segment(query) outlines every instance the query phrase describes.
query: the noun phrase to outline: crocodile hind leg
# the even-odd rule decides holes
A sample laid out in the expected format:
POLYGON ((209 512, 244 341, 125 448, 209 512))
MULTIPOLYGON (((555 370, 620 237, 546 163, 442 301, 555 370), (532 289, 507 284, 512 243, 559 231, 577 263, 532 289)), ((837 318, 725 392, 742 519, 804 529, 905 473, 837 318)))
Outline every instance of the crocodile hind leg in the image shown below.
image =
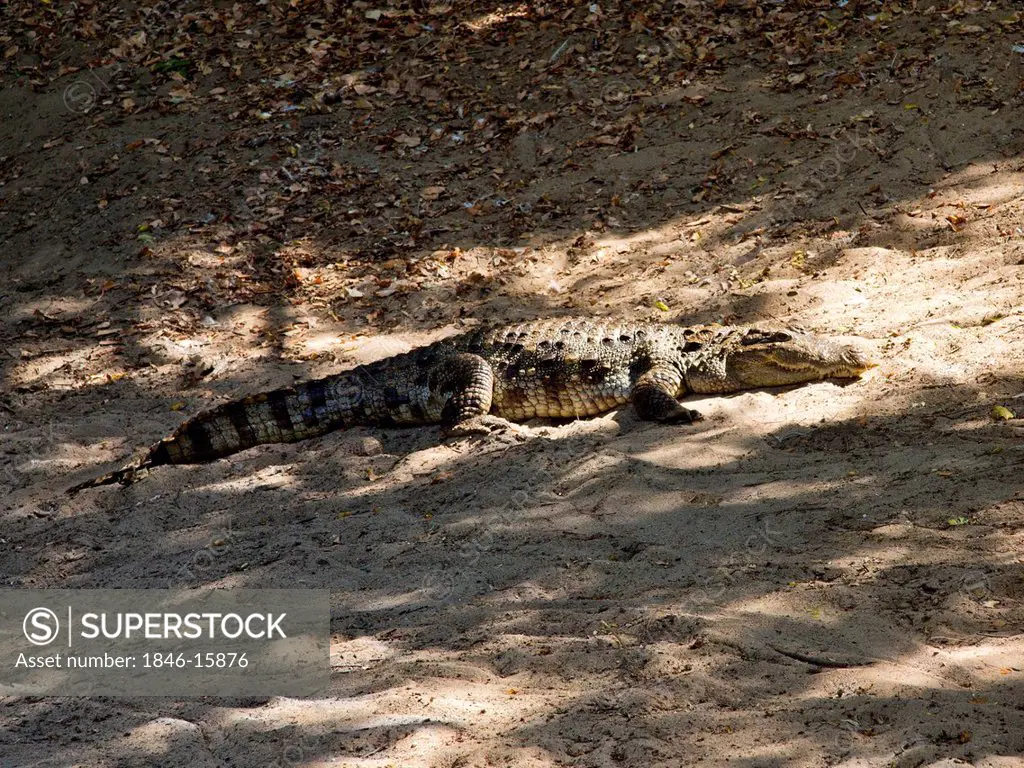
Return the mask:
POLYGON ((456 437, 474 434, 489 434, 496 428, 507 424, 505 420, 488 415, 491 407, 493 392, 494 375, 490 364, 477 354, 461 353, 440 362, 431 373, 429 385, 434 396, 445 402, 441 415, 441 425, 446 437, 456 437))
POLYGON ((655 364, 638 378, 632 389, 631 398, 637 413, 641 419, 657 421, 665 423, 691 423, 702 418, 698 412, 685 408, 678 403, 677 398, 686 392, 682 376, 675 367, 667 364, 655 364))

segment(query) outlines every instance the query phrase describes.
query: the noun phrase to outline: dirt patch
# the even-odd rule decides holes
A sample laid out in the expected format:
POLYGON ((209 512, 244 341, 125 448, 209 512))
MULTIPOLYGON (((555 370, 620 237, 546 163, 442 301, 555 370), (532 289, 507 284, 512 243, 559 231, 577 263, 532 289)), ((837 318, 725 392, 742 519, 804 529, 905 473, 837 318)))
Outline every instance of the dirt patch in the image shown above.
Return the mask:
POLYGON ((1008 765, 1023 753, 1024 426, 992 415, 996 405, 1024 415, 1024 161, 1020 121, 1024 16, 1011 4, 847 2, 584 5, 469 3, 68 4, 9 2, 0 12, 0 304, 3 527, 0 574, 16 587, 330 587, 334 606, 331 694, 320 699, 0 699, 0 757, 14 765, 225 765, 234 763, 368 766, 743 765, 1008 765), (267 446, 205 466, 163 468, 136 486, 64 497, 62 489, 107 468, 212 403, 393 354, 473 324, 564 314, 688 322, 774 322, 869 339, 882 363, 862 381, 692 401, 707 420, 683 429, 640 423, 629 411, 567 425, 533 425, 526 440, 442 442, 437 430, 354 430, 291 446, 267 446))

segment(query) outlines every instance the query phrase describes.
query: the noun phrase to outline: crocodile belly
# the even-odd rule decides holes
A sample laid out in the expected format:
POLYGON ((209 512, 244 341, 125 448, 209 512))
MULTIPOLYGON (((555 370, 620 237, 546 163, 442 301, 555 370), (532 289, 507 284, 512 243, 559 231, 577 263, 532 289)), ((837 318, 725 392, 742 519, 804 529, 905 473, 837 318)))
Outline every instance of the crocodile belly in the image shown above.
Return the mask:
POLYGON ((537 376, 527 375, 515 378, 496 377, 491 412, 512 421, 521 421, 532 418, 575 418, 592 416, 609 411, 628 402, 631 385, 628 371, 624 370, 619 373, 607 372, 597 378, 588 378, 581 376, 537 376))

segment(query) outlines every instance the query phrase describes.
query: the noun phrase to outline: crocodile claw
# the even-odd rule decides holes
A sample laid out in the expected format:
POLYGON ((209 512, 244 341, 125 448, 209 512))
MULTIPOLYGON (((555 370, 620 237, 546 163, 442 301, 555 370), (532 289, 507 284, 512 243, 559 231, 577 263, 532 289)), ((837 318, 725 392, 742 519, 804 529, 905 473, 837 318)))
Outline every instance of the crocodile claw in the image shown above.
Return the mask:
POLYGON ((505 433, 521 434, 525 432, 524 428, 503 418, 489 414, 485 414, 459 422, 443 430, 444 438, 458 438, 476 435, 483 435, 487 436, 505 433))

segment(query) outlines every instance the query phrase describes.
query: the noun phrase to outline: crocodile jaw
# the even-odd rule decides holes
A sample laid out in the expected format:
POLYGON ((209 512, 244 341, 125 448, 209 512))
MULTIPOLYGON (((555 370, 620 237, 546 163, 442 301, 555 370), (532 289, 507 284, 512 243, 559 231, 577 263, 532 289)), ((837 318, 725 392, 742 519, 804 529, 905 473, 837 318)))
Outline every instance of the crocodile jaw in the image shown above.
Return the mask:
POLYGON ((796 332, 780 332, 772 338, 737 347, 729 353, 726 360, 725 373, 730 385, 745 388, 784 386, 831 378, 857 378, 876 364, 865 351, 855 346, 796 332))
POLYGON ((876 364, 865 351, 852 345, 796 331, 747 328, 727 332, 719 343, 719 348, 706 355, 698 354, 685 363, 684 375, 687 390, 697 393, 728 393, 746 389, 795 385, 830 378, 850 379, 858 377, 876 364))

